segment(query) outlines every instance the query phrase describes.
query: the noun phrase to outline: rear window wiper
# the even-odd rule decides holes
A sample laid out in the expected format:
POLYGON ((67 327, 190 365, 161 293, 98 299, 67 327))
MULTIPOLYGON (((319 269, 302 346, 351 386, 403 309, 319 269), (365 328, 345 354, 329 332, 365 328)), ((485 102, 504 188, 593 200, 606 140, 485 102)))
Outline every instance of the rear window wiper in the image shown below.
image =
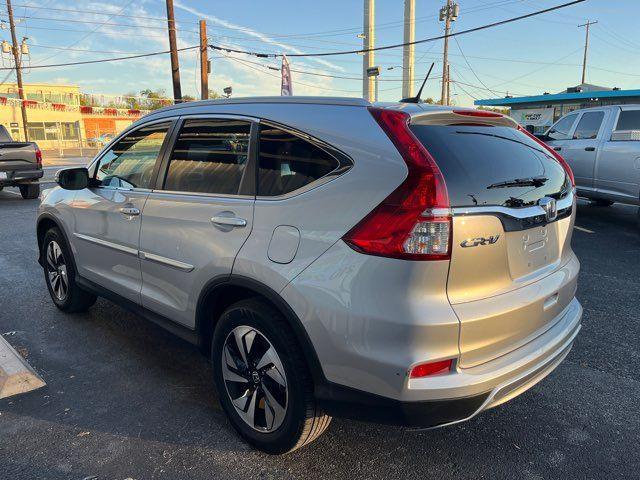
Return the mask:
POLYGON ((538 176, 536 177, 518 178, 511 180, 500 182, 495 183, 490 185, 485 188, 490 189, 501 188, 514 187, 524 187, 528 186, 539 187, 543 186, 548 180, 548 178, 543 176, 538 176))

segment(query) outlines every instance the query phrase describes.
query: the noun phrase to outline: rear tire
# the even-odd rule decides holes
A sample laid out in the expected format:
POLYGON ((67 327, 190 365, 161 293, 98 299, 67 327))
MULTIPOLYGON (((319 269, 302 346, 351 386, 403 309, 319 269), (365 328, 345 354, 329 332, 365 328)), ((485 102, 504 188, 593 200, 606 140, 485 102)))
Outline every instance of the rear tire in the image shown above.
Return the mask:
POLYGON ((26 184, 19 185, 19 189, 23 199, 35 199, 39 197, 40 193, 40 185, 37 183, 32 183, 26 184))
POLYGON ((268 304, 258 299, 248 299, 236 303, 225 310, 217 323, 212 342, 212 357, 214 376, 220 402, 234 428, 249 443, 258 449, 270 454, 281 454, 293 451, 315 440, 326 430, 332 419, 318 407, 313 394, 313 382, 301 350, 287 322, 280 313, 268 304))
POLYGON ((613 205, 614 202, 613 201, 597 199, 595 200, 591 200, 591 204, 594 206, 603 207, 607 207, 613 205))
POLYGON ((44 264, 44 276, 51 297, 56 307, 67 313, 81 312, 85 311, 95 303, 97 297, 79 287, 76 282, 76 274, 70 250, 63 236, 58 228, 51 228, 46 232, 42 245, 41 257, 44 264))

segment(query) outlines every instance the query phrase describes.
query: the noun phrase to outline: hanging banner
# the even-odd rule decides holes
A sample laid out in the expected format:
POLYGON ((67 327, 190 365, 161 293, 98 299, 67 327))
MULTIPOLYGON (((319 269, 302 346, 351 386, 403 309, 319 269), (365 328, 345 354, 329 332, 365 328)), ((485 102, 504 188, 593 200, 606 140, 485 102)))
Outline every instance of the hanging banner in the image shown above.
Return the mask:
POLYGON ((510 116, 522 126, 528 126, 541 127, 550 126, 553 124, 554 108, 540 108, 538 109, 523 109, 517 110, 511 109, 510 116))
POLYGON ((282 77, 281 88, 281 96, 292 96, 293 94, 292 88, 290 68, 288 60, 285 55, 283 55, 282 62, 281 73, 282 77))

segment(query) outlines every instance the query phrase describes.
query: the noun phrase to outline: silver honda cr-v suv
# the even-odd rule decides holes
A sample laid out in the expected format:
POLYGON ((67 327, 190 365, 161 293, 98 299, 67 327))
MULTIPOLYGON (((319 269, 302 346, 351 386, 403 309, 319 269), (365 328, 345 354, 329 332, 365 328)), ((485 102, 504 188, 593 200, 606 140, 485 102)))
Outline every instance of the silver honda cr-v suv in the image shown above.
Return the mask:
POLYGON ((37 237, 47 285, 55 306, 68 313, 86 310, 100 295, 130 309, 202 347, 211 358, 220 401, 233 426, 250 443, 269 453, 284 453, 311 442, 326 429, 332 415, 423 428, 457 423, 515 397, 543 378, 566 357, 579 330, 582 310, 575 296, 579 262, 570 247, 576 200, 572 173, 561 157, 519 128, 511 119, 491 112, 402 103, 372 105, 360 99, 279 97, 185 103, 159 110, 136 122, 104 149, 88 167, 60 170, 57 187, 44 193, 37 220, 37 237))

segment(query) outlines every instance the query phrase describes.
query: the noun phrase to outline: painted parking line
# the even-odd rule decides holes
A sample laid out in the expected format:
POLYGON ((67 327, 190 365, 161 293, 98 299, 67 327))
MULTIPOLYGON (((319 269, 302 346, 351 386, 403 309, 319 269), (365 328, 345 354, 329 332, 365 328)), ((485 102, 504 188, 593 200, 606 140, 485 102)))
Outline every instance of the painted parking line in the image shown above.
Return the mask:
POLYGON ((46 385, 40 376, 35 372, 24 358, 0 335, 0 399, 34 390, 42 387, 46 385))
POLYGON ((575 225, 574 224, 574 229, 576 229, 583 232, 591 234, 594 234, 595 232, 586 228, 575 225))
POLYGON ((18 192, 11 191, 7 190, 3 190, 4 193, 7 193, 13 195, 20 196, 22 195, 18 192))

